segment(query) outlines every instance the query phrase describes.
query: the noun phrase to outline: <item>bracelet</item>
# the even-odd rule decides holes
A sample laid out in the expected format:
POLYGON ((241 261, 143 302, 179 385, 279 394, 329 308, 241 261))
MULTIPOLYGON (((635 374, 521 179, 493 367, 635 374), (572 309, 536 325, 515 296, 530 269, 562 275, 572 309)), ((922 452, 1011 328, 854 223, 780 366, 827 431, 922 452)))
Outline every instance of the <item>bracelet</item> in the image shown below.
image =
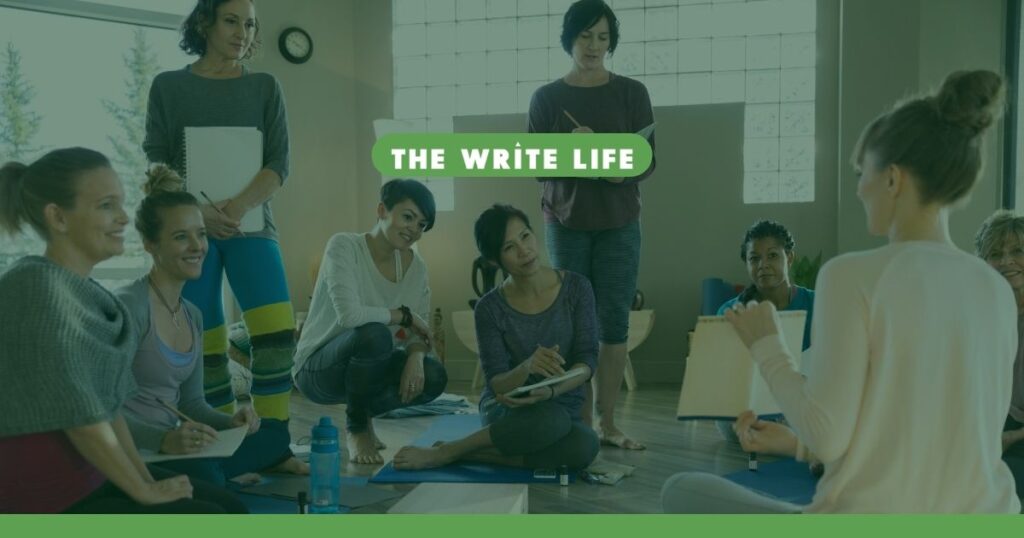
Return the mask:
POLYGON ((549 388, 551 392, 551 394, 548 399, 549 400, 550 400, 554 399, 555 395, 555 391, 553 385, 548 385, 549 388))
POLYGON ((402 318, 398 324, 403 327, 408 328, 412 326, 412 315, 410 310, 407 306, 403 305, 398 308, 402 314, 402 318))

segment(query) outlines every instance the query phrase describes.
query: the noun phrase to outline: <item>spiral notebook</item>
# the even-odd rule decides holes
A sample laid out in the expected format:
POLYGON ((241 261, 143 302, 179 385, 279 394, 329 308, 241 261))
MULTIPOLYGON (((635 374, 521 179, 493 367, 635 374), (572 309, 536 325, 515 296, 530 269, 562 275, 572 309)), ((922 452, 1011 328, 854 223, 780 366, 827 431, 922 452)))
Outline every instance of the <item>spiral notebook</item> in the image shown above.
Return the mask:
MULTIPOLYGON (((186 127, 184 132, 186 180, 189 192, 201 200, 200 191, 205 192, 214 202, 234 197, 245 188, 262 168, 263 158, 263 134, 255 127, 186 127)), ((262 231, 265 225, 262 208, 254 208, 243 216, 240 229, 246 233, 262 231)))
MULTIPOLYGON (((781 413, 778 405, 752 359, 749 350, 741 340, 730 322, 723 316, 700 316, 692 339, 690 355, 687 359, 684 379, 677 410, 677 417, 681 420, 720 419, 734 419, 745 410, 752 410, 760 416, 781 413)), ((794 353, 795 367, 800 368, 802 342, 806 311, 786 311, 779 313, 783 337, 789 350, 794 353)))

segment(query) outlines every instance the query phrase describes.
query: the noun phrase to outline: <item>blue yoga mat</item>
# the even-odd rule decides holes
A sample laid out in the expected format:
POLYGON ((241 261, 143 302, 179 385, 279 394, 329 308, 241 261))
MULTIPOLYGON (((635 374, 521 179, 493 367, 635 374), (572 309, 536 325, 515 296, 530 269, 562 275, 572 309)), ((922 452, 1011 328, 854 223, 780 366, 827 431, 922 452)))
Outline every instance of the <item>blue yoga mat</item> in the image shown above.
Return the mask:
POLYGON ((773 462, 760 463, 757 471, 741 470, 724 476, 725 478, 737 484, 794 504, 805 505, 810 504, 817 484, 817 479, 810 473, 807 462, 801 462, 790 459, 786 459, 773 462))
MULTIPOLYGON (((369 480, 372 483, 555 483, 558 479, 546 478, 535 478, 533 469, 527 469, 477 463, 458 463, 434 469, 411 471, 397 470, 390 462, 369 480)), ((481 428, 480 415, 445 415, 437 418, 426 432, 413 441, 413 446, 430 447, 435 441, 452 441, 468 435, 481 428)))

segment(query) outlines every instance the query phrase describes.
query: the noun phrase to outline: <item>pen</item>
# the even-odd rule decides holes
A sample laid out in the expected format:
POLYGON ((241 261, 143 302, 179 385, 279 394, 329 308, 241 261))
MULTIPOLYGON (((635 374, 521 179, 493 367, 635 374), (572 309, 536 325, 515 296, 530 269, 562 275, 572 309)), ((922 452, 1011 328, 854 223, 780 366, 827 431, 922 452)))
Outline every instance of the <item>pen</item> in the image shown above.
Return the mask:
MULTIPOLYGON (((200 191, 200 195, 219 213, 224 217, 229 218, 212 200, 204 191, 200 191)), ((245 237, 245 233, 238 229, 238 233, 243 237, 245 237)))
POLYGON ((157 399, 157 402, 177 416, 180 419, 189 422, 196 422, 180 411, 163 400, 161 399, 157 399))
POLYGON ((567 110, 563 109, 563 113, 574 123, 577 128, 583 127, 582 126, 567 110))

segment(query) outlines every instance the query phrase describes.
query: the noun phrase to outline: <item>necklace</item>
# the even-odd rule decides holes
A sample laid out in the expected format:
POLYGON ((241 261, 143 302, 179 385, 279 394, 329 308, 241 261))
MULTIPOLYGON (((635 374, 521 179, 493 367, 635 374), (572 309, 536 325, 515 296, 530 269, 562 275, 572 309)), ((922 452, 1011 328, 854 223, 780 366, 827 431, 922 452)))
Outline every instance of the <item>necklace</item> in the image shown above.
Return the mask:
POLYGON ((177 309, 172 309, 168 302, 165 298, 162 293, 154 283, 151 276, 148 276, 147 279, 150 286, 154 291, 162 304, 172 316, 172 321, 175 327, 180 329, 180 323, 178 318, 178 314, 181 310, 182 303, 181 302, 181 298, 178 299, 177 309))

